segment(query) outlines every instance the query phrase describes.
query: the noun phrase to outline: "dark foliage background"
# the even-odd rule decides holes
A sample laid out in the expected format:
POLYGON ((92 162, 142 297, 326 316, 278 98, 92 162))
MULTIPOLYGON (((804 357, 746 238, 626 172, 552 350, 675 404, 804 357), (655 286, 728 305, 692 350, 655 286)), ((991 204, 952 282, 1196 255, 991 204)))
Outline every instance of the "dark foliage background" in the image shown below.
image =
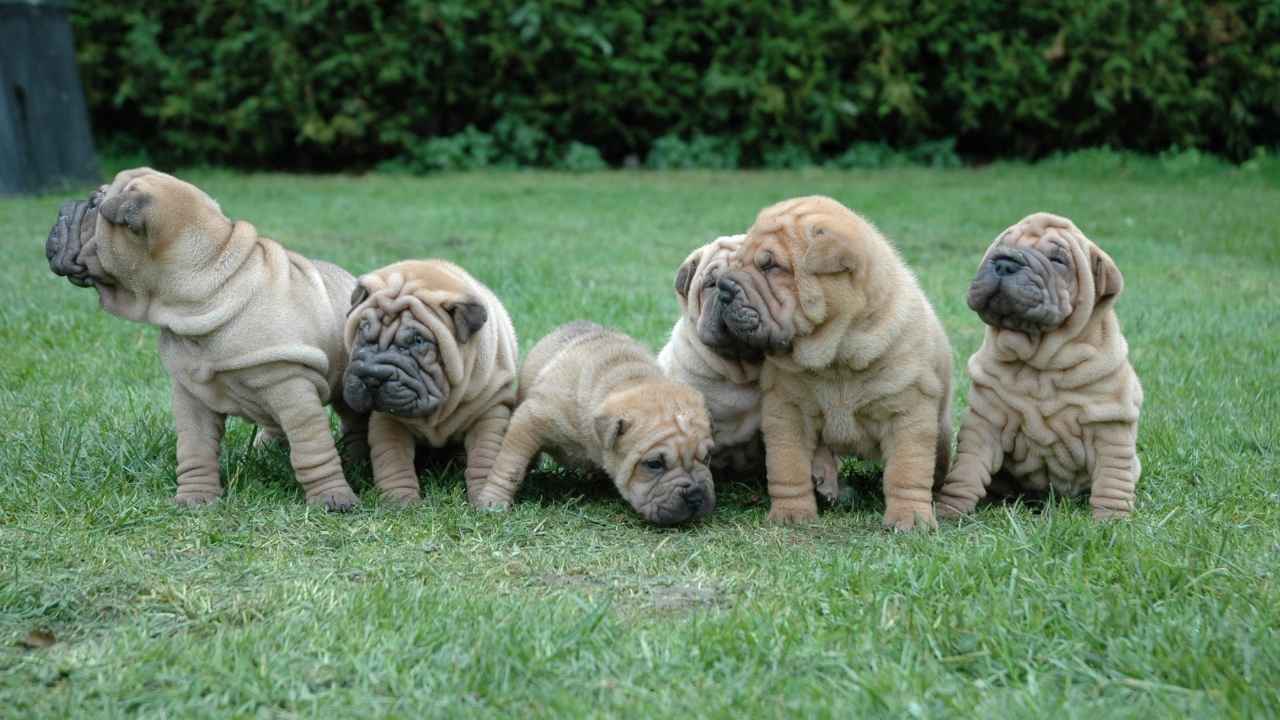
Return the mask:
POLYGON ((914 1, 788 2, 749 0, 589 2, 585 0, 404 1, 248 0, 203 3, 127 0, 77 4, 73 12, 80 62, 95 125, 110 151, 145 150, 151 160, 168 164, 213 163, 284 168, 359 168, 382 163, 415 171, 499 165, 544 165, 577 168, 639 161, 654 167, 792 166, 820 162, 862 167, 910 160, 949 164, 957 152, 974 157, 1037 157, 1056 151, 1105 145, 1142 151, 1195 148, 1243 160, 1257 148, 1280 145, 1280 1, 1196 3, 1182 0, 914 1))

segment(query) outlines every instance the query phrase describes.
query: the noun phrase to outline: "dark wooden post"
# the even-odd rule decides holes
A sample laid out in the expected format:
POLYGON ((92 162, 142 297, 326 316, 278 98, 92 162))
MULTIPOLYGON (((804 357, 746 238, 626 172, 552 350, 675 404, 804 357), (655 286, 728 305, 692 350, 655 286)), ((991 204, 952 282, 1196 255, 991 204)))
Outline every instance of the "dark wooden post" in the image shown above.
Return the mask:
POLYGON ((0 194, 33 193, 77 182, 93 182, 99 178, 85 98, 77 67, 68 15, 70 0, 0 0, 0 194))

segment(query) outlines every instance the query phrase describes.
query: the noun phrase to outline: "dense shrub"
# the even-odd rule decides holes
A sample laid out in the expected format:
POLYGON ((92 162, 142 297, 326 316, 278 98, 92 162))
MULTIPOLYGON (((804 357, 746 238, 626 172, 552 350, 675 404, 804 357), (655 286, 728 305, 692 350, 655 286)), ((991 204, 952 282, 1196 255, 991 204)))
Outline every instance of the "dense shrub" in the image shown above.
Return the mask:
POLYGON ((585 166, 588 146, 612 164, 639 157, 652 167, 760 165, 787 167, 826 159, 847 167, 879 163, 863 142, 932 149, 926 162, 955 155, 1028 157, 1098 144, 1152 152, 1178 145, 1245 159, 1258 147, 1280 145, 1280 3, 1269 1, 1200 3, 1187 0, 1052 0, 1036 3, 869 0, 813 3, 748 0, 586 2, 581 0, 422 1, 245 0, 211 3, 121 1, 75 4, 74 15, 81 65, 98 132, 125 149, 143 147, 158 163, 217 162, 311 168, 366 166, 390 159, 414 171, 494 164, 585 166), (935 143, 956 140, 950 151, 935 143))

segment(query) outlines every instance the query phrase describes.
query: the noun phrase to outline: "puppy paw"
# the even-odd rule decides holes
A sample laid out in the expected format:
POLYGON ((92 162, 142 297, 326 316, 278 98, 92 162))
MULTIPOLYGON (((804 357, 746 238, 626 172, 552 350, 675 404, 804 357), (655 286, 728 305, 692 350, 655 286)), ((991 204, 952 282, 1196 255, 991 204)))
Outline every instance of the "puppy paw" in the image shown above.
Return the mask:
POLYGON ((470 499, 470 503, 474 509, 488 511, 504 511, 512 507, 512 500, 492 492, 482 491, 470 499))
POLYGON ((932 507, 903 506, 899 507, 890 505, 886 510, 883 520, 883 526, 887 529, 897 532, 904 532, 916 530, 928 531, 937 528, 937 523, 932 507))
POLYGON ((976 501, 971 499, 951 496, 942 496, 937 499, 936 511, 937 517, 945 519, 956 519, 965 515, 972 513, 976 507, 976 501))
POLYGON ((767 518, 770 523, 779 524, 794 524, 816 520, 817 516, 816 503, 811 495, 806 502, 786 502, 777 500, 773 501, 767 518))
POLYGON ((174 503, 180 507, 187 508, 198 508, 208 506, 217 502, 221 498, 221 493, 190 491, 179 491, 173 499, 174 503))
POLYGON ((380 494, 380 498, 383 503, 390 506, 405 508, 419 504, 421 500, 420 492, 415 488, 400 488, 394 490, 384 491, 380 494))
POLYGON ((1100 522, 1104 522, 1126 520, 1130 518, 1130 511, 1127 509, 1116 509, 1100 507, 1093 507, 1093 520, 1100 522))
POLYGON ((307 496, 306 501, 309 505, 323 506, 327 510, 335 512, 348 512, 360 504, 358 497, 349 489, 343 488, 320 492, 307 496))
POLYGON ((840 493, 839 468, 832 458, 832 462, 820 462, 818 457, 815 457, 812 467, 811 479, 816 493, 828 504, 835 504, 839 499, 840 493))

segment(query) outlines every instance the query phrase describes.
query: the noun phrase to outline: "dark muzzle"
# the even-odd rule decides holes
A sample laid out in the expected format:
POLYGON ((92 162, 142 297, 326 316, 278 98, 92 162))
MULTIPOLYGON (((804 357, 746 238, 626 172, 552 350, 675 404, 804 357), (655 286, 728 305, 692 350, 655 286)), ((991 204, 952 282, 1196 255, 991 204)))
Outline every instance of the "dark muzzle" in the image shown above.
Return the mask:
POLYGON ((73 284, 83 287, 87 287, 93 284, 87 267, 80 262, 79 258, 86 235, 91 236, 96 222, 98 204, 101 194, 96 192, 88 201, 68 201, 60 207, 57 220, 51 229, 46 242, 46 255, 51 271, 58 275, 66 277, 73 284))

